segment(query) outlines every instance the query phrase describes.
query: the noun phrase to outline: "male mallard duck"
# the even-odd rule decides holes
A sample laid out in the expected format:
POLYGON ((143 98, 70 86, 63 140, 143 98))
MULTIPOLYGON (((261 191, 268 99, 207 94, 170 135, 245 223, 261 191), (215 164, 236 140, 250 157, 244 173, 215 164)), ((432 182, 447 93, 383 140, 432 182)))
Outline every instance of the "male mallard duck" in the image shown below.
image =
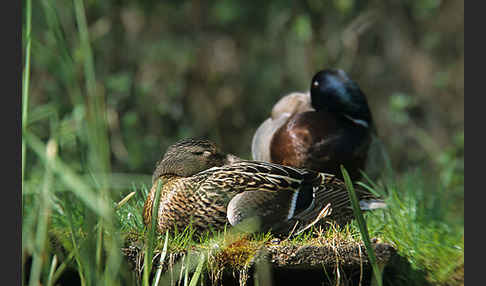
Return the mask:
POLYGON ((334 174, 341 178, 340 164, 344 165, 353 181, 361 178, 360 170, 364 170, 370 178, 376 179, 384 168, 386 153, 383 145, 378 137, 366 97, 357 84, 349 78, 345 72, 341 70, 328 69, 318 72, 312 79, 309 93, 292 93, 279 100, 273 108, 271 117, 264 121, 257 130, 254 135, 252 143, 252 156, 254 160, 265 161, 300 168, 304 168, 334 174))
MULTIPOLYGON (((235 226, 247 219, 257 218, 263 231, 270 229, 276 233, 288 233, 297 223, 296 232, 305 229, 310 223, 314 223, 325 214, 332 214, 328 217, 343 224, 353 218, 347 191, 343 183, 333 175, 264 162, 242 160, 234 156, 222 154, 214 144, 206 140, 181 140, 169 148, 157 166, 153 178, 153 186, 144 205, 143 215, 145 224, 150 226, 154 198, 158 181, 163 180, 158 215, 157 226, 160 233, 176 227, 180 230, 191 224, 199 232, 210 229, 221 230, 228 223, 235 226)), ((375 200, 367 193, 358 189, 358 197, 362 199, 360 203, 363 209, 372 209, 384 205, 379 201, 375 200)))

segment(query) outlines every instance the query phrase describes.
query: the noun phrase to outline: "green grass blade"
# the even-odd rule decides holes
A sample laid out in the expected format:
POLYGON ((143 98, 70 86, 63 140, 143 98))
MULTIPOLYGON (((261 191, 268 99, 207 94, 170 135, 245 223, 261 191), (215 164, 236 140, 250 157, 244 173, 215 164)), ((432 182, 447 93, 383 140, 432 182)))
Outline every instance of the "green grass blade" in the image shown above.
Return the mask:
MULTIPOLYGON (((25 28, 25 37, 26 41, 25 52, 25 65, 23 70, 22 89, 22 131, 26 130, 28 119, 29 92, 30 70, 31 46, 31 29, 32 9, 31 0, 26 0, 26 4, 25 9, 26 13, 25 28)), ((24 177, 26 154, 26 144, 23 137, 22 139, 22 156, 21 171, 22 175, 21 179, 22 191, 23 192, 24 181, 24 177)))
MULTIPOLYGON (((90 187, 84 182, 82 178, 73 171, 56 156, 51 163, 52 171, 59 176, 60 179, 68 186, 70 191, 75 195, 93 211, 93 212, 102 217, 107 218, 111 210, 109 204, 103 200, 92 191, 90 187)), ((47 158, 45 152, 45 145, 34 135, 28 132, 24 132, 23 137, 25 137, 29 146, 38 156, 42 161, 47 162, 47 158)))
POLYGON ((54 255, 51 262, 51 265, 48 276, 47 283, 48 286, 53 285, 53 278, 57 264, 57 257, 58 256, 54 255))
POLYGON ((54 285, 61 275, 73 258, 75 254, 75 250, 72 250, 67 257, 55 271, 52 276, 52 278, 50 281, 51 284, 48 283, 47 285, 50 286, 50 285, 54 285))
POLYGON ((152 210, 152 215, 151 224, 146 242, 144 260, 143 281, 143 285, 149 286, 149 277, 151 272, 152 266, 152 261, 154 246, 155 239, 156 237, 159 205, 162 186, 161 180, 159 180, 157 186, 154 198, 152 210))
POLYGON ((196 286, 197 282, 198 282, 202 272, 203 266, 205 262, 205 256, 202 252, 200 258, 200 259, 195 271, 193 275, 189 284, 189 286, 196 286))
POLYGON ((83 0, 74 0, 74 5, 76 20, 79 30, 80 41, 83 55, 84 55, 84 67, 86 80, 86 84, 87 90, 89 95, 95 95, 95 88, 96 84, 95 79, 94 64, 91 47, 89 40, 88 26, 87 24, 84 5, 83 0))
MULTIPOLYGON (((188 259, 186 264, 182 263, 181 272, 182 275, 182 271, 184 268, 184 284, 182 285, 187 286, 188 286, 189 280, 189 269, 190 265, 189 263, 189 259, 188 259)), ((185 257, 187 257, 186 255, 185 257)))
POLYGON ((128 202, 134 195, 135 197, 136 192, 134 191, 130 193, 119 202, 117 204, 115 208, 116 209, 118 209, 128 202))
POLYGON ((33 260, 30 278, 29 285, 37 285, 40 283, 40 279, 43 263, 43 257, 47 248, 46 244, 47 240, 50 211, 50 205, 49 201, 50 191, 50 187, 52 184, 52 172, 51 165, 56 156, 57 150, 57 145, 55 141, 50 139, 45 149, 47 161, 44 179, 44 182, 40 196, 39 205, 39 213, 35 237, 35 247, 33 255, 33 260))
POLYGON ((341 170, 345 182, 346 188, 348 191, 350 198, 354 215, 356 217, 361 235, 368 254, 369 260, 373 270, 374 276, 378 285, 378 286, 382 286, 382 277, 381 272, 379 266, 377 262, 376 256, 372 247, 366 223, 360 209, 358 200, 351 180, 345 168, 341 164, 341 170))
POLYGON ((168 231, 166 231, 165 239, 163 248, 159 261, 159 268, 157 269, 156 276, 152 285, 155 286, 157 286, 159 283, 162 270, 163 263, 167 254, 168 243, 168 239, 169 235, 168 231))
MULTIPOLYGON (((83 0, 74 0, 74 9, 80 43, 80 49, 82 56, 82 61, 84 68, 85 81, 87 93, 87 133, 88 137, 89 153, 88 161, 90 170, 99 173, 106 174, 110 170, 109 149, 109 144, 107 135, 106 116, 104 97, 102 93, 97 94, 94 62, 91 47, 85 10, 84 4, 83 0)), ((99 217, 95 259, 96 273, 101 276, 103 264, 101 260, 102 250, 105 244, 104 233, 105 229, 112 230, 111 219, 99 217)), ((108 180, 103 174, 97 178, 100 182, 99 195, 106 201, 110 199, 108 180)), ((109 252, 109 261, 113 264, 108 268, 112 268, 114 263, 118 260, 119 253, 113 252, 109 252)), ((113 273, 105 271, 104 280, 112 280, 113 273)))
POLYGON ((85 270, 84 264, 81 262, 81 258, 80 254, 76 237, 73 229, 72 224, 70 226, 71 240, 73 244, 74 253, 74 257, 78 268, 77 270, 80 277, 81 283, 82 286, 86 285, 85 270))
POLYGON ((102 269, 101 270, 102 264, 101 259, 103 244, 103 224, 101 218, 99 222, 97 225, 98 226, 97 231, 96 247, 95 262, 95 268, 97 272, 97 273, 101 273, 102 269))
POLYGON ((367 185, 366 184, 361 182, 360 182, 355 183, 359 186, 360 186, 364 188, 374 195, 379 197, 380 196, 384 195, 377 192, 374 186, 371 187, 367 185))

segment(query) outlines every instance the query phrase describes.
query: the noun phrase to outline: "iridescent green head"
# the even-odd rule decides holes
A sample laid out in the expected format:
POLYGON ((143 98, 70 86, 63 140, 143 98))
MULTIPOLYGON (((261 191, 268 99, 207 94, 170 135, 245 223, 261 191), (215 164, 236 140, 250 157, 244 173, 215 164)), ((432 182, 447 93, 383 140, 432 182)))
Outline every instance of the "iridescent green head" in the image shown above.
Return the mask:
POLYGON ((340 114, 355 123, 369 128, 373 123, 371 114, 365 94, 361 90, 357 83, 350 79, 344 71, 337 69, 327 69, 316 73, 312 79, 310 90, 312 107, 317 110, 325 110, 329 112, 340 114))

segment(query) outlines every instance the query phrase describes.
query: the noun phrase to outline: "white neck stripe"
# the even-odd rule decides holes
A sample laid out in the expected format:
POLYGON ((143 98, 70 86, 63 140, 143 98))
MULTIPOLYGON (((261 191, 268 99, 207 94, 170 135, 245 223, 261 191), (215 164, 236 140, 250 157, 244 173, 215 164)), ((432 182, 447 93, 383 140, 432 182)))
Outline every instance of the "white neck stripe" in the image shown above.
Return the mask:
POLYGON ((348 115, 344 115, 346 118, 350 120, 356 124, 360 125, 366 128, 369 128, 369 124, 366 121, 359 119, 352 118, 352 117, 348 115))

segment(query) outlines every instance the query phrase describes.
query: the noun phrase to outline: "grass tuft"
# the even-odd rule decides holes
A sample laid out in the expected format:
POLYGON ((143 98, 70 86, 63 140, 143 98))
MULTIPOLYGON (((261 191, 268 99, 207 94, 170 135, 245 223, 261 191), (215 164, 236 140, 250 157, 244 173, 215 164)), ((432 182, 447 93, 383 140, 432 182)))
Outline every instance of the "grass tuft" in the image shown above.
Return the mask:
POLYGON ((367 224, 372 235, 376 236, 393 245, 401 256, 405 257, 414 269, 424 271, 427 275, 429 282, 440 285, 446 285, 457 269, 464 268, 464 224, 448 219, 452 210, 447 204, 440 204, 439 201, 448 201, 451 195, 441 191, 426 183, 426 179, 416 172, 403 175, 402 179, 386 186, 388 195, 385 199, 387 209, 367 213, 367 224))
POLYGON ((353 184, 345 168, 341 164, 341 170, 348 193, 350 197, 351 202, 354 215, 358 223, 359 228, 364 244, 366 248, 369 259, 372 266, 375 280, 378 286, 382 286, 382 276, 380 268, 377 262, 377 259, 373 247, 372 247, 370 238, 366 223, 361 212, 359 204, 354 188, 353 184))

